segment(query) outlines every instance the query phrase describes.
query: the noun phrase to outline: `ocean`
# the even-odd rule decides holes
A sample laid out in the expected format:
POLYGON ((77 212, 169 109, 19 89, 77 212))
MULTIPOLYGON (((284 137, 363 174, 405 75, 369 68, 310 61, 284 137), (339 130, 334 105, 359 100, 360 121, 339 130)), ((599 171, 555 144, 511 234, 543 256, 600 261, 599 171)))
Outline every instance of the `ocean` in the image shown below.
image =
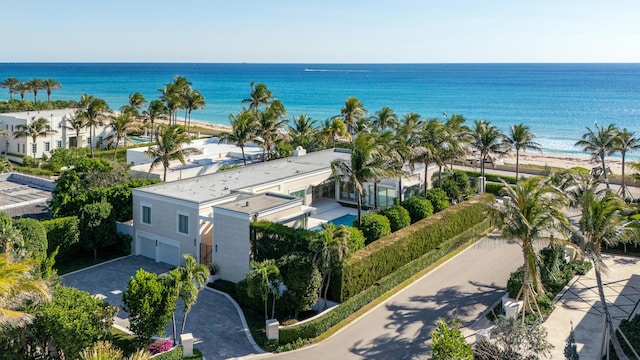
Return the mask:
MULTIPOLYGON (((443 118, 443 114, 457 113, 465 116, 470 126, 474 120, 487 120, 506 132, 511 124, 523 123, 531 127, 546 152, 582 154, 582 150, 572 146, 589 127, 612 123, 640 133, 640 64, 325 64, 250 64, 122 63, 0 63, 0 80, 11 76, 26 81, 32 78, 53 78, 63 85, 52 93, 52 99, 78 99, 84 93, 105 99, 114 110, 127 103, 128 95, 140 91, 148 100, 157 99, 160 89, 176 75, 185 76, 206 98, 206 108, 192 113, 192 119, 213 123, 228 124, 228 115, 242 110, 241 100, 250 96, 250 81, 263 82, 286 107, 288 117, 306 114, 318 122, 338 114, 346 99, 352 96, 359 98, 371 115, 384 106, 390 106, 399 115, 414 111, 424 118, 443 118)), ((8 100, 8 91, 0 88, 0 100, 8 100)), ((46 91, 39 91, 39 100, 46 100, 46 91)), ((32 94, 26 94, 25 98, 32 99, 32 94)))

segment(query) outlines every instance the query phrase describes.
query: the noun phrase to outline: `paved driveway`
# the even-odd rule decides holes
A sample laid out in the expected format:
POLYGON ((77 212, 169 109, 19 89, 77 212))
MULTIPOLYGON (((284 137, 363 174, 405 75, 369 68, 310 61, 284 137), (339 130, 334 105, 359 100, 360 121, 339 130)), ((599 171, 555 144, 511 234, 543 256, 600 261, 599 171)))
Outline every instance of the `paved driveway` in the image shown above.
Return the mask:
MULTIPOLYGON (((198 300, 188 315, 185 331, 193 333, 196 347, 201 350, 207 359, 226 359, 232 357, 239 357, 257 353, 245 334, 243 325, 234 305, 224 295, 206 288, 200 293, 198 300)), ((172 266, 140 256, 129 256, 62 276, 62 281, 65 285, 77 288, 102 297, 109 303, 122 309, 122 293, 126 290, 128 281, 140 267, 147 271, 160 274, 169 270, 172 266)), ((116 319, 116 324, 127 327, 126 313, 121 309, 116 319)), ((176 311, 176 319, 179 333, 182 320, 182 304, 178 304, 176 311)), ((167 325, 164 336, 172 337, 171 325, 167 325)))

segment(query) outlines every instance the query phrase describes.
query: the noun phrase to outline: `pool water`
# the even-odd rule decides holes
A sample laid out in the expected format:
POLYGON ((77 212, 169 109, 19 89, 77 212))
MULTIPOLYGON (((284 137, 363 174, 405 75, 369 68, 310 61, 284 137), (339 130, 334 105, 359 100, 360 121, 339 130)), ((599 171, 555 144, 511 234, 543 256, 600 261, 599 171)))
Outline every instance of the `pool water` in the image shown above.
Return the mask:
MULTIPOLYGON (((354 221, 357 217, 358 216, 347 214, 340 217, 328 221, 328 223, 331 223, 337 226, 343 225, 348 226, 352 226, 354 221)), ((317 226, 310 229, 308 230, 315 231, 320 231, 323 229, 322 226, 317 226)))

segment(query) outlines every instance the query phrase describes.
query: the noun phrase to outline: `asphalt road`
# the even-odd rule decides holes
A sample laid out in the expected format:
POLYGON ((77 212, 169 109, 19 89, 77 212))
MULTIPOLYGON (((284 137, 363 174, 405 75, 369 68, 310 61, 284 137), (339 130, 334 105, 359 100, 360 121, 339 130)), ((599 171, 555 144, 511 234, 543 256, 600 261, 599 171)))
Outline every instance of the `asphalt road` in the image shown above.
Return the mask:
POLYGON ((437 319, 441 317, 449 318, 457 317, 470 325, 489 307, 503 296, 509 274, 522 264, 522 254, 518 243, 488 236, 415 282, 323 342, 300 350, 286 353, 259 356, 259 358, 278 359, 421 359, 428 358, 430 333, 437 319))

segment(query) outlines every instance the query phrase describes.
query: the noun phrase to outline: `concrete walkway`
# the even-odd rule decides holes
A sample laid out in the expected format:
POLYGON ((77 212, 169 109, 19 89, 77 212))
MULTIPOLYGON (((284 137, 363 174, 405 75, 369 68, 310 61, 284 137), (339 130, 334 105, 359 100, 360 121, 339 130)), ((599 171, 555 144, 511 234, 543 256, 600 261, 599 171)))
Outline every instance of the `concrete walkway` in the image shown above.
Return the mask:
MULTIPOLYGON (((548 340, 555 346, 552 352, 552 359, 564 359, 563 351, 573 324, 576 343, 581 359, 599 359, 599 353, 601 349, 603 332, 603 318, 594 269, 585 275, 578 277, 556 297, 556 306, 553 312, 543 325, 549 332, 548 340)), ((640 310, 634 306, 640 301, 640 258, 632 257, 604 255, 604 261, 608 268, 607 273, 602 275, 605 295, 609 311, 617 326, 622 319, 628 319, 635 308, 636 312, 640 310)))

